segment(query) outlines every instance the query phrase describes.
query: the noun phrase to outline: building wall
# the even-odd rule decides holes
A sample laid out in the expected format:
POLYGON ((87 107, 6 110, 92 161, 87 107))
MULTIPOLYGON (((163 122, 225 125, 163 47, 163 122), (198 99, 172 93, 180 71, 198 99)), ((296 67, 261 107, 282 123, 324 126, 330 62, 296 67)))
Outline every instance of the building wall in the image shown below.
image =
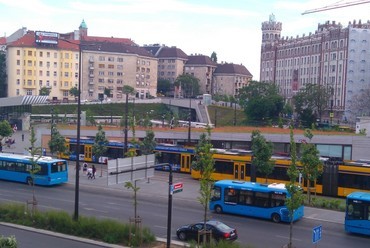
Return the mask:
POLYGON ((199 83, 200 87, 199 92, 201 94, 212 94, 212 83, 213 73, 216 67, 217 66, 203 65, 185 65, 185 73, 193 76, 199 79, 199 83))
POLYGON ((168 80, 172 83, 175 81, 178 76, 183 74, 184 72, 184 66, 186 62, 186 60, 179 58, 159 58, 158 63, 158 78, 168 80))
MULTIPOLYGON (((369 29, 354 28, 350 27, 349 29, 348 48, 348 66, 346 71, 347 75, 346 86, 346 101, 345 118, 349 121, 353 122, 357 118, 356 113, 351 112, 350 108, 353 102, 356 95, 361 95, 362 91, 370 88, 370 31, 369 29)), ((360 115, 369 115, 370 113, 357 113, 360 115)), ((365 101, 369 101, 369 99, 364 99, 365 101)))
POLYGON ((64 98, 69 98, 68 90, 78 83, 78 52, 74 51, 51 49, 32 47, 8 47, 7 56, 8 91, 8 97, 26 95, 39 95, 39 91, 42 87, 46 87, 50 89, 50 98, 54 97, 61 100, 64 98))
POLYGON ((214 79, 215 93, 216 94, 223 95, 227 95, 237 97, 240 89, 248 85, 250 80, 253 78, 245 75, 233 74, 214 74, 213 81, 214 79))
POLYGON ((138 94, 137 96, 141 98, 148 98, 149 95, 154 96, 156 95, 157 83, 157 68, 158 62, 156 58, 145 57, 134 54, 100 52, 84 51, 83 56, 82 71, 83 83, 81 89, 81 99, 96 100, 99 98, 99 94, 104 94, 104 89, 107 88, 111 89, 111 99, 114 101, 120 101, 124 100, 124 95, 122 91, 124 85, 128 85, 134 88, 138 94))

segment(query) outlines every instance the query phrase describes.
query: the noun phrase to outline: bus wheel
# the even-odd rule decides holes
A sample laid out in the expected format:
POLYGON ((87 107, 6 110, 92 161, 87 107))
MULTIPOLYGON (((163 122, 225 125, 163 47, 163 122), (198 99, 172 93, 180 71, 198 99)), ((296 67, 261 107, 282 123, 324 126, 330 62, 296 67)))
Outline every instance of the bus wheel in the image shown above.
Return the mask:
POLYGON ((32 185, 33 183, 33 179, 30 177, 28 177, 26 181, 26 182, 28 185, 32 185))
POLYGON ((217 214, 221 214, 223 211, 221 206, 217 205, 215 207, 215 211, 217 214))
POLYGON ((275 213, 272 215, 272 221, 275 223, 279 223, 281 220, 281 218, 279 214, 275 213))

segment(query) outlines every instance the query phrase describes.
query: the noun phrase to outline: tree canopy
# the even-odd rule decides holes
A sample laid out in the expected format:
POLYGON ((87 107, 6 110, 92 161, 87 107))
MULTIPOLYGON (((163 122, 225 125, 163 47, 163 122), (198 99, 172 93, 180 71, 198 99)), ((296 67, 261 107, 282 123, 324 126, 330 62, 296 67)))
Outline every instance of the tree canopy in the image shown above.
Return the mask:
POLYGON ((75 96, 73 97, 78 97, 79 93, 79 91, 77 87, 75 86, 76 87, 72 87, 69 91, 70 95, 75 96))
POLYGON ((307 84, 304 88, 300 89, 298 93, 293 97, 294 107, 295 105, 295 111, 298 115, 299 120, 301 121, 303 125, 309 127, 315 122, 318 117, 320 122, 324 111, 328 109, 329 105, 329 101, 331 93, 331 90, 321 85, 315 84, 307 84))
POLYGON ((357 117, 364 116, 370 116, 370 100, 369 102, 370 96, 370 87, 366 87, 368 88, 363 89, 360 93, 353 96, 348 105, 348 111, 346 112, 346 116, 347 120, 351 123, 355 122, 357 117))
POLYGON ((178 76, 175 81, 174 84, 176 86, 181 86, 182 91, 184 92, 184 96, 189 97, 187 98, 193 97, 197 95, 199 95, 199 91, 200 87, 199 83, 199 79, 189 74, 183 74, 179 76, 178 76))
POLYGON ((157 92, 161 94, 166 95, 169 91, 170 93, 171 87, 171 82, 168 80, 164 79, 160 79, 159 81, 158 79, 157 86, 157 92))
POLYGON ((211 55, 211 60, 216 63, 217 63, 217 54, 214 50, 211 55))
POLYGON ((98 126, 98 132, 97 132, 95 137, 94 142, 92 149, 92 152, 96 158, 97 159, 105 154, 107 150, 107 145, 108 141, 106 137, 105 132, 102 127, 100 123, 98 126))
POLYGON ((8 121, 4 120, 2 121, 0 121, 0 143, 1 141, 4 137, 12 136, 11 135, 13 132, 12 128, 8 121))
POLYGON ((244 109, 245 113, 249 120, 260 121, 271 119, 277 119, 281 113, 284 107, 284 99, 279 93, 278 87, 274 84, 272 84, 265 82, 251 81, 248 85, 242 88, 239 93, 239 100, 240 104, 244 109))
POLYGON ((39 90, 39 95, 46 96, 48 96, 49 95, 51 90, 49 89, 51 88, 43 87, 39 90))
POLYGON ((256 167, 259 172, 265 175, 266 184, 267 183, 267 179, 269 174, 271 174, 274 168, 274 163, 271 159, 272 153, 272 144, 271 142, 267 142, 263 135, 261 134, 259 130, 256 130, 252 131, 251 141, 252 145, 251 147, 253 152, 253 160, 252 162, 256 167))

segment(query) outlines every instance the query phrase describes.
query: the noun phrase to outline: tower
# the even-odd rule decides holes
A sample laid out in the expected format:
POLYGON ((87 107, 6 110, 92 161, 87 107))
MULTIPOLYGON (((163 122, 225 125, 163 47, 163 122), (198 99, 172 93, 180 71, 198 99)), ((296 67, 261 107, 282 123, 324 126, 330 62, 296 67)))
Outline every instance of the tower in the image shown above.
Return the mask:
POLYGON ((84 20, 85 19, 83 19, 79 27, 79 39, 81 40, 85 39, 83 38, 88 36, 88 29, 86 24, 84 20))
POLYGON ((276 49, 279 39, 280 41, 280 36, 282 28, 282 23, 276 21, 274 14, 269 15, 269 21, 262 22, 262 39, 261 50, 260 77, 260 81, 273 82, 275 81, 275 75, 276 59, 275 61, 276 55, 276 49))
POLYGON ((280 22, 276 22, 275 15, 273 14, 272 13, 269 17, 269 21, 266 21, 262 23, 262 45, 266 44, 267 43, 272 43, 279 40, 280 38, 281 33, 282 29, 282 23, 280 22))

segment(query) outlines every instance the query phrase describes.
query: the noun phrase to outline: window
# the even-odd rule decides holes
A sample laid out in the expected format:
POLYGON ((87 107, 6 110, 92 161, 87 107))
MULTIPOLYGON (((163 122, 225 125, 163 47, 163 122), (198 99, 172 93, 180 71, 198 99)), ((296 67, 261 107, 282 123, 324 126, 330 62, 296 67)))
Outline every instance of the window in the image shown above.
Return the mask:
POLYGON ((17 75, 20 75, 20 69, 17 69, 16 72, 17 75))
POLYGON ((28 51, 27 54, 28 56, 32 56, 32 51, 28 51))
POLYGON ((46 76, 49 77, 50 75, 50 71, 46 71, 46 76))
MULTIPOLYGON (((64 97, 68 97, 69 95, 68 91, 63 91, 63 95, 64 97)), ((57 168, 57 167, 56 166, 56 168, 57 168)))
POLYGON ((57 62, 54 62, 53 65, 54 68, 57 68, 57 62))
POLYGON ((65 53, 65 58, 68 59, 69 59, 70 55, 69 57, 70 54, 69 53, 65 53))
POLYGON ((114 62, 114 57, 108 57, 108 61, 113 62, 114 62))
POLYGON ((117 72, 117 76, 123 76, 123 73, 121 72, 117 72))
POLYGON ((120 57, 116 60, 119 62, 123 62, 123 58, 120 57))
POLYGON ((43 71, 41 69, 39 72, 39 76, 43 76, 43 71))
POLYGON ((18 79, 16 81, 18 86, 19 84, 20 86, 20 79, 18 79))
POLYGON ((69 63, 66 62, 64 65, 64 68, 69 68, 69 63))
POLYGON ((53 73, 54 77, 57 77, 57 72, 55 70, 53 73))
POLYGON ((123 68, 123 65, 117 65, 117 69, 120 70, 124 69, 123 68))
POLYGON ((16 54, 18 55, 16 56, 20 56, 20 50, 17 50, 16 54))
POLYGON ((64 77, 69 77, 69 72, 64 72, 64 77))
POLYGON ((99 56, 99 61, 105 61, 105 57, 103 56, 99 56))
POLYGON ((32 90, 27 89, 29 90, 26 91, 26 95, 32 95, 32 90))
POLYGON ((102 69, 105 68, 105 64, 99 64, 99 66, 98 67, 102 69))
POLYGON ((114 76, 114 72, 113 71, 109 71, 108 74, 108 76, 114 76))
POLYGON ((114 65, 113 64, 109 64, 108 67, 110 69, 114 69, 114 65))
POLYGON ((100 83, 104 83, 104 78, 98 78, 98 82, 100 83))

